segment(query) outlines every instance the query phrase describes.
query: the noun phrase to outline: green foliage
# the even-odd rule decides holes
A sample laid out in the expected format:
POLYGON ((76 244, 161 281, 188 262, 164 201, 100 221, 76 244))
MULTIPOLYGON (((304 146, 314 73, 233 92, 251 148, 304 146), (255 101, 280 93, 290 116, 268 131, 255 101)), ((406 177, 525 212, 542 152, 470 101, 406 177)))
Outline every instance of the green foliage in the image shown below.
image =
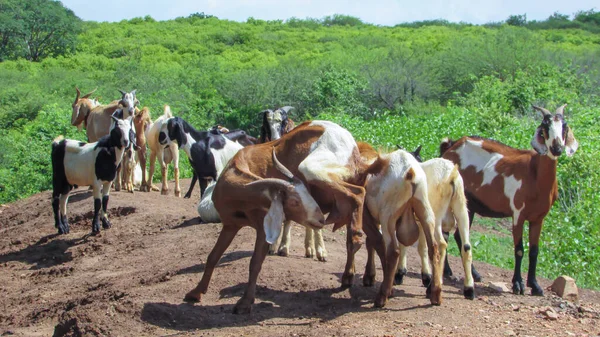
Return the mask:
POLYGON ((47 57, 69 54, 74 51, 80 20, 72 11, 66 8, 59 1, 45 0, 17 1, 13 0, 1 0, 0 5, 0 61, 22 57, 32 61, 38 61, 47 57))

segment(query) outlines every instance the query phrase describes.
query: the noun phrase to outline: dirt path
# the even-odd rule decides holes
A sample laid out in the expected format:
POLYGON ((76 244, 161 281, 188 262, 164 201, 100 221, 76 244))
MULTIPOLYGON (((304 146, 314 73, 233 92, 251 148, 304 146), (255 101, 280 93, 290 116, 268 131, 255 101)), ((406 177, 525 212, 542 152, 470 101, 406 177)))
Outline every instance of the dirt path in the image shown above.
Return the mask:
MULTIPOLYGON (((363 288, 361 277, 366 257, 364 249, 357 254, 357 276, 353 287, 344 291, 338 287, 345 262, 345 233, 324 231, 330 259, 325 263, 303 258, 303 229, 294 227, 291 256, 287 258, 276 256, 267 257, 259 277, 256 302, 250 315, 232 315, 232 307, 243 294, 255 237, 253 230, 245 229, 240 232, 222 259, 213 276, 210 287, 201 304, 186 304, 181 299, 201 278, 205 261, 217 238, 221 224, 200 224, 195 210, 197 195, 191 200, 150 193, 112 192, 109 207, 113 227, 96 237, 89 237, 93 204, 89 190, 79 189, 71 198, 69 206, 71 234, 56 237, 50 204, 50 192, 45 192, 0 208, 0 335, 29 336, 174 336, 201 335, 294 336, 449 336, 594 336, 600 334, 600 293, 582 289, 580 303, 570 304, 546 292, 543 298, 499 293, 486 286, 488 281, 510 282, 512 272, 475 262, 486 282, 476 284, 477 300, 471 301, 463 299, 461 282, 447 282, 444 286, 444 304, 439 307, 430 307, 420 280, 420 270, 416 249, 411 249, 409 260, 409 276, 401 286, 397 286, 385 309, 373 309, 373 301, 382 276, 379 268, 375 288, 363 288), (545 312, 554 310, 558 317, 552 321, 545 312)), ((459 258, 451 257, 451 263, 456 274, 462 277, 459 258)), ((549 281, 541 280, 541 286, 549 286, 549 281)))

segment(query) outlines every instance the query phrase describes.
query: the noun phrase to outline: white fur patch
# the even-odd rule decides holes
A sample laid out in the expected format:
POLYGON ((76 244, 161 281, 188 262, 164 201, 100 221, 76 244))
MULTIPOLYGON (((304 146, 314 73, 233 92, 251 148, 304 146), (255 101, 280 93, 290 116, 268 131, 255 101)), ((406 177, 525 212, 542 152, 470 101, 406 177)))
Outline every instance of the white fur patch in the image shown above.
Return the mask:
POLYGON ((320 126, 325 129, 323 134, 316 142, 311 145, 310 154, 299 164, 298 170, 303 174, 307 181, 315 180, 326 181, 330 181, 329 174, 334 174, 342 179, 346 179, 352 174, 346 167, 351 157, 353 152, 357 147, 355 140, 347 130, 336 124, 328 121, 313 121, 309 125, 320 126))
POLYGON ((222 137, 225 139, 225 146, 221 149, 211 149, 215 162, 215 166, 217 174, 217 177, 219 177, 227 163, 232 159, 239 150, 243 148, 241 144, 232 141, 226 137, 222 137))
POLYGON ((490 153, 482 148, 483 140, 475 140, 467 139, 467 141, 455 151, 459 155, 460 161, 460 169, 463 170, 470 166, 475 167, 476 171, 479 172, 483 171, 483 180, 481 184, 482 186, 491 183, 494 178, 499 174, 495 169, 495 165, 504 157, 498 153, 490 153))
POLYGON ((513 211, 513 222, 517 221, 519 217, 520 213, 524 208, 526 204, 523 204, 521 208, 517 208, 515 204, 515 196, 517 192, 522 186, 522 181, 517 179, 512 175, 508 176, 504 176, 504 192, 505 196, 509 199, 509 203, 512 211, 513 211))
POLYGON ((279 197, 272 198, 271 204, 269 210, 265 216, 263 224, 264 230, 266 235, 266 239, 267 243, 272 244, 277 240, 281 232, 282 228, 282 224, 285 219, 283 205, 279 197))

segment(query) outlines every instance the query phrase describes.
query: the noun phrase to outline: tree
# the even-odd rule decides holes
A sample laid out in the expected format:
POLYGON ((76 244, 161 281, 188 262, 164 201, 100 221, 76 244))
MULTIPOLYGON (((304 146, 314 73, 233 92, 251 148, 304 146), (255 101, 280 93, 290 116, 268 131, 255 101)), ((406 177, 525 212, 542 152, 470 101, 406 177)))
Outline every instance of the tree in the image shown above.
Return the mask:
POLYGON ((524 15, 511 15, 506 21, 506 22, 508 25, 517 26, 525 26, 527 22, 527 19, 526 14, 522 14, 524 15))
POLYGON ((72 11, 64 7, 61 2, 50 0, 30 0, 26 1, 12 0, 0 0, 0 61, 7 59, 14 59, 23 57, 31 61, 38 61, 46 57, 63 55, 74 51, 81 21, 72 11))

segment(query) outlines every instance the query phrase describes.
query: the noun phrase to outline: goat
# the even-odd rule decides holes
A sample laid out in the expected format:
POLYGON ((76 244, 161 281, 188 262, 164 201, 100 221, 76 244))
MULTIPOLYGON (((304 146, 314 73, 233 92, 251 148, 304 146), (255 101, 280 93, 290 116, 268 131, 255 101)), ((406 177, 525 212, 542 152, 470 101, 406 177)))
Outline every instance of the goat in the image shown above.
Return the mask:
POLYGON ((171 117, 162 126, 159 136, 159 142, 162 146, 171 144, 173 140, 177 143, 179 148, 183 148, 186 153, 194 171, 194 175, 186 197, 190 197, 192 191, 197 179, 200 179, 201 197, 206 189, 206 179, 209 178, 216 180, 218 175, 223 169, 225 165, 242 146, 239 143, 233 142, 219 133, 214 133, 211 131, 198 131, 186 121, 178 117, 171 117))
POLYGON ((288 117, 289 111, 294 108, 290 106, 286 106, 273 111, 268 109, 261 112, 263 122, 261 128, 260 143, 265 143, 265 142, 278 139, 285 134, 292 130, 295 126, 294 122, 288 117))
POLYGON ((141 186, 142 180, 142 170, 140 166, 138 154, 140 150, 136 150, 131 146, 125 150, 122 161, 121 170, 122 174, 121 179, 122 183, 121 184, 124 190, 129 192, 134 193, 134 186, 141 186))
MULTIPOLYGON (((442 281, 442 262, 446 252, 446 242, 442 235, 441 226, 435 226, 435 215, 429 201, 427 179, 426 174, 414 157, 406 151, 398 150, 389 154, 380 154, 370 167, 379 167, 380 173, 370 176, 366 183, 366 192, 364 218, 364 227, 367 232, 367 248, 369 252, 369 261, 366 267, 364 285, 373 285, 375 269, 372 257, 372 248, 381 249, 381 236, 383 240, 383 251, 378 251, 383 264, 384 278, 375 302, 375 307, 383 307, 393 289, 394 277, 397 268, 400 251, 399 245, 409 246, 416 242, 422 231, 426 241, 428 250, 428 256, 433 266, 432 281, 426 290, 432 304, 439 305, 442 301, 441 289, 442 281), (376 230, 376 223, 381 223, 382 233, 376 230), (418 224, 415 220, 415 215, 419 220, 418 224)), ((365 154, 362 158, 369 158, 365 154)))
POLYGON ((136 142, 131 138, 132 118, 124 120, 118 119, 113 116, 114 126, 107 135, 101 138, 98 142, 88 143, 65 139, 60 136, 53 141, 51 154, 53 174, 53 184, 52 205, 55 221, 55 225, 60 235, 69 233, 69 226, 66 213, 69 194, 73 187, 90 185, 93 189, 94 205, 94 217, 92 223, 92 233, 97 234, 100 230, 99 224, 101 219, 103 228, 108 229, 111 225, 107 217, 107 206, 109 198, 110 185, 115 178, 117 169, 121 162, 125 149, 129 147, 131 142, 136 142), (102 215, 98 214, 102 207, 102 215))
POLYGON ((168 164, 173 162, 174 166, 175 189, 174 193, 176 197, 179 197, 181 192, 179 180, 179 151, 176 143, 172 143, 165 147, 160 144, 159 137, 161 130, 168 119, 173 117, 169 106, 165 104, 163 115, 158 118, 150 126, 145 133, 145 137, 150 151, 150 166, 148 176, 144 190, 148 191, 153 190, 159 190, 152 183, 156 160, 158 157, 161 168, 161 180, 162 182, 161 195, 168 195, 168 185, 167 181, 168 171, 168 164))
MULTIPOLYGON (((289 111, 295 107, 290 106, 286 106, 273 111, 268 109, 261 112, 262 119, 260 143, 279 139, 280 137, 289 132, 295 127, 295 124, 289 116, 289 111)), ((327 254, 321 230, 315 230, 305 227, 305 257, 312 258, 316 255, 318 260, 325 262, 327 258, 327 254)), ((284 229, 281 236, 269 249, 269 254, 275 254, 276 250, 278 255, 283 256, 288 256, 291 243, 291 221, 284 222, 284 229)))
MULTIPOLYGON (((440 146, 440 154, 460 166, 460 173, 464 181, 469 213, 469 224, 471 225, 474 215, 497 218, 512 217, 512 228, 515 258, 515 267, 512 282, 512 290, 514 294, 524 294, 525 287, 521 275, 521 263, 523 255, 523 226, 525 221, 529 221, 529 265, 527 286, 532 288, 531 295, 543 296, 543 291, 536 279, 536 271, 539 240, 544 219, 558 196, 556 173, 558 158, 566 148, 566 156, 572 156, 577 149, 578 144, 564 117, 565 104, 557 109, 554 115, 545 108, 532 106, 544 116, 542 121, 535 131, 531 144, 535 151, 516 149, 492 140, 475 136, 462 138, 456 141, 445 139, 440 146)), ((454 235, 459 248, 462 244, 461 234, 456 231, 454 235)), ((473 267, 473 275, 476 280, 479 275, 473 267)))
POLYGON ((234 307, 234 313, 248 313, 254 300, 257 277, 268 250, 268 244, 273 243, 280 234, 283 220, 288 219, 313 228, 322 228, 325 222, 321 212, 329 213, 326 223, 349 223, 355 251, 360 246, 362 234, 362 216, 365 191, 362 186, 369 168, 362 165, 356 143, 350 133, 338 125, 327 121, 313 121, 304 123, 276 141, 241 148, 227 165, 215 185, 212 199, 223 223, 223 228, 217 241, 207 260, 202 279, 195 288, 186 294, 184 301, 200 301, 202 294, 206 293, 214 268, 238 231, 245 226, 252 226, 257 232, 254 254, 251 260, 249 282, 244 295, 234 307), (260 188, 248 188, 246 184, 253 183, 265 186, 260 188), (278 179, 285 179, 290 182, 283 182, 278 179), (286 174, 282 167, 289 169, 286 174))
MULTIPOLYGON (((463 181, 455 164, 448 160, 440 158, 431 159, 423 163, 420 155, 421 145, 414 152, 410 152, 420 164, 427 177, 428 197, 435 215, 435 225, 437 230, 447 233, 457 226, 464 244, 461 248, 461 255, 465 274, 463 295, 468 299, 474 299, 474 282, 471 274, 472 256, 471 247, 469 238, 468 213, 463 181)), ((422 276, 423 285, 427 287, 431 281, 431 273, 427 253, 427 245, 422 231, 420 230, 418 250, 421 258, 422 276)), ((403 284, 403 277, 407 274, 406 263, 407 247, 400 245, 400 263, 395 278, 394 284, 403 284)), ((447 242, 447 234, 443 237, 447 242)), ((445 260, 447 265, 447 257, 445 260)))
MULTIPOLYGON (((206 131, 196 131, 190 124, 183 120, 177 117, 171 122, 181 124, 181 127, 175 128, 171 128, 176 132, 180 132, 185 128, 191 130, 189 148, 187 154, 193 169, 193 176, 188 190, 183 198, 190 198, 196 183, 199 179, 201 191, 200 193, 201 199, 204 194, 208 183, 208 179, 215 181, 225 165, 241 147, 255 144, 256 138, 250 136, 243 130, 234 130, 230 131, 225 128, 214 127, 206 131), (227 132, 223 132, 222 130, 227 130, 227 132)), ((165 136, 169 126, 163 128, 165 136)), ((173 139, 179 135, 170 135, 169 139, 173 139)), ((189 136, 181 136, 182 142, 189 136)))
POLYGON ((108 106, 101 105, 97 106, 89 97, 96 89, 80 98, 80 90, 76 88, 77 95, 72 107, 72 113, 71 124, 78 127, 81 131, 82 122, 86 129, 86 134, 89 142, 95 142, 108 133, 111 125, 111 117, 115 111, 121 107, 125 109, 123 118, 126 118, 133 115, 133 106, 137 101, 135 98, 135 89, 130 94, 119 90, 123 95, 121 100, 111 102, 108 106))
POLYGON ((144 191, 149 192, 151 189, 147 183, 146 170, 147 152, 146 143, 147 145, 146 134, 152 125, 152 122, 149 110, 146 106, 140 111, 136 106, 133 121, 134 127, 136 134, 136 143, 139 148, 137 151, 137 160, 139 164, 136 168, 139 167, 141 172, 140 191, 144 191))

